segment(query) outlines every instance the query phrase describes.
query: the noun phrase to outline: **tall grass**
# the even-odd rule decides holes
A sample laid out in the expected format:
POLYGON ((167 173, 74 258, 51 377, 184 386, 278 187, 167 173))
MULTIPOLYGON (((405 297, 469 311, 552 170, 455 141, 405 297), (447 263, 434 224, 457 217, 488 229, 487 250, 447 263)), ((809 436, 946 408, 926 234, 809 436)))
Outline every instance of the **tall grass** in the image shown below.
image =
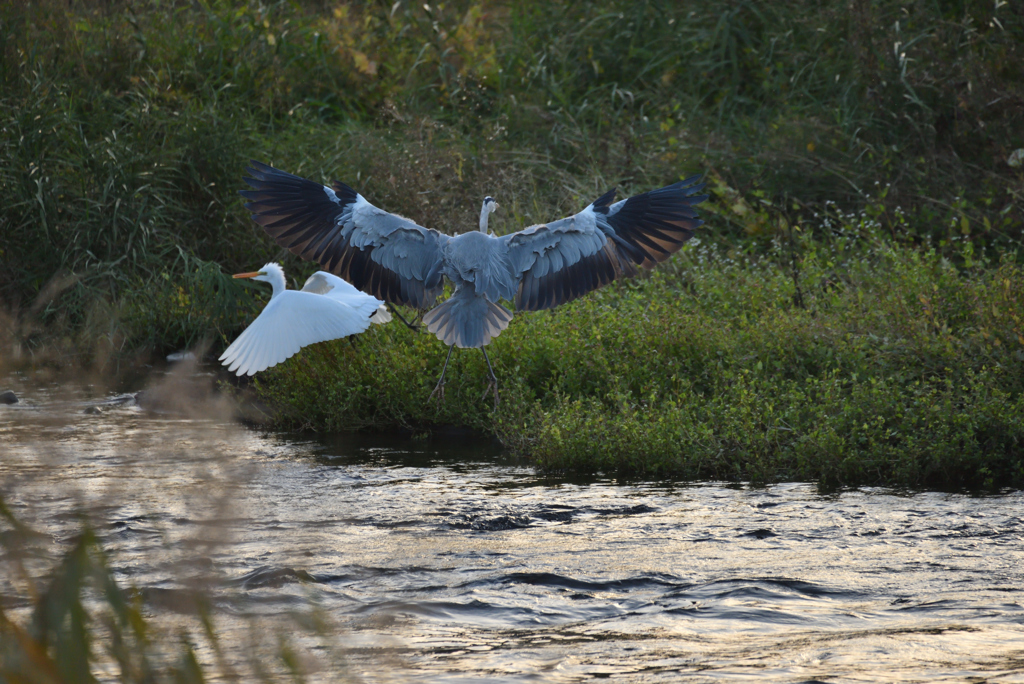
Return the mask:
MULTIPOLYGON (((679 4, 653 1, 378 3, 79 3, 47 1, 6 4, 0 11, 0 300, 38 322, 22 329, 79 334, 81 347, 100 334, 116 349, 168 349, 235 332, 252 310, 246 292, 222 275, 281 255, 250 223, 236 193, 246 158, 257 157, 318 179, 344 178, 381 205, 447 231, 471 224, 480 195, 495 194, 509 209, 506 231, 572 211, 610 185, 644 189, 696 170, 710 169, 737 201, 768 208, 774 219, 759 225, 714 218, 715 235, 741 242, 836 203, 846 210, 877 206, 881 222, 899 239, 947 241, 966 236, 980 249, 1020 245, 1022 174, 1005 163, 1012 151, 1024 146, 1022 76, 1024 17, 1007 3, 758 3, 679 4)), ((285 258, 288 270, 302 276, 307 268, 285 258)))
MULTIPOLYGON (((148 406, 175 424, 169 432, 160 428, 163 418, 139 421, 132 408, 103 406, 121 414, 107 415, 96 431, 82 424, 81 399, 106 395, 104 377, 86 376, 81 384, 62 373, 60 395, 29 394, 22 399, 36 407, 3 417, 7 438, 0 473, 0 681, 39 684, 109 681, 136 683, 229 681, 306 681, 330 670, 331 681, 349 681, 343 633, 338 624, 322 611, 312 586, 305 587, 280 610, 259 610, 258 602, 221 561, 236 540, 237 522, 248 514, 238 505, 238 492, 255 474, 231 449, 234 408, 213 386, 213 379, 186 361, 168 373, 152 376, 143 395, 148 406), (177 490, 164 507, 148 488, 168 488, 177 490), (95 475, 96 458, 107 459, 113 479, 95 475), (91 472, 83 477, 73 476, 84 464, 91 472)), ((301 582, 314 579, 303 571, 293 571, 301 582)))
POLYGON ((312 602, 283 619, 277 635, 268 639, 266 615, 260 624, 250 616, 252 634, 247 645, 235 644, 224 637, 223 618, 204 589, 198 586, 175 602, 176 617, 154 609, 154 599, 124 584, 113 568, 119 559, 109 558, 98 534, 85 522, 76 538, 69 540, 50 567, 42 567, 39 559, 53 554, 44 542, 46 537, 18 520, 0 497, 0 566, 11 574, 0 609, 0 681, 30 684, 49 684, 116 680, 128 684, 197 684, 214 679, 266 682, 286 681, 302 682, 317 674, 324 652, 315 657, 295 642, 304 638, 319 642, 337 666, 331 674, 333 681, 350 681, 334 642, 327 621, 312 602))

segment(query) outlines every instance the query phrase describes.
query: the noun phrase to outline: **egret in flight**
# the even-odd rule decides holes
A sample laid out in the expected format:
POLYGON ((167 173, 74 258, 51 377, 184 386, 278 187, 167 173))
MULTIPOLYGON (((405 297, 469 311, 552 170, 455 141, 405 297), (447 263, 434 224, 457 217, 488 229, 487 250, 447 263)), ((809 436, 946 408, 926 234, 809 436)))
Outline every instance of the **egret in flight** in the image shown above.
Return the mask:
POLYGON ((278 263, 267 263, 260 271, 236 274, 233 278, 249 278, 270 283, 273 289, 270 301, 259 315, 225 351, 220 358, 229 371, 250 376, 282 362, 294 355, 302 348, 311 344, 361 333, 372 323, 384 324, 392 318, 382 301, 355 289, 351 284, 332 274, 320 270, 308 278, 301 290, 287 290, 283 268, 278 263))
POLYGON ((422 320, 429 331, 450 347, 435 392, 443 393, 445 371, 454 347, 482 349, 498 405, 497 380, 484 347, 508 326, 513 314, 498 302, 512 301, 517 311, 546 310, 575 299, 618 278, 633 275, 664 260, 681 247, 702 223, 693 207, 707 197, 698 193, 704 187, 698 175, 615 203, 614 188, 574 215, 498 237, 487 232, 487 218, 497 203, 485 198, 478 230, 451 237, 375 207, 349 186, 336 180, 331 188, 252 160, 245 181, 254 189, 241 191, 254 220, 281 246, 352 283, 355 287, 385 301, 427 310, 422 320), (435 308, 434 303, 443 290, 444 276, 455 286, 453 295, 435 308))

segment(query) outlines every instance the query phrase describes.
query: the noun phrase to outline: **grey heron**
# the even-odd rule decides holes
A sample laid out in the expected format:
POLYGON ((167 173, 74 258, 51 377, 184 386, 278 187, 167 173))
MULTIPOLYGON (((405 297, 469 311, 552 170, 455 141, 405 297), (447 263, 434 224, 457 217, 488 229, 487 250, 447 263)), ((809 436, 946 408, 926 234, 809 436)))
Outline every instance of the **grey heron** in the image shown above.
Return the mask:
POLYGON ((336 180, 331 188, 252 160, 245 182, 253 189, 240 191, 252 216, 279 245, 352 283, 355 287, 388 302, 427 310, 422 321, 449 349, 435 392, 443 394, 444 376, 454 347, 482 349, 498 404, 497 380, 484 347, 506 328, 514 315, 498 302, 512 301, 517 311, 545 310, 566 303, 619 278, 633 275, 664 260, 681 247, 702 223, 693 207, 707 197, 696 194, 704 187, 698 175, 615 203, 614 188, 574 215, 498 237, 487 233, 487 219, 496 204, 487 197, 481 211, 479 230, 452 237, 378 208, 346 184, 336 180), (443 290, 443 277, 454 284, 454 294, 438 306, 432 306, 443 290))
POLYGON ((260 271, 236 274, 233 278, 249 278, 270 283, 272 287, 271 299, 259 315, 224 352, 219 360, 237 375, 252 375, 284 361, 306 346, 318 342, 345 337, 365 331, 371 323, 387 323, 391 317, 382 301, 355 289, 351 284, 332 274, 320 270, 308 278, 301 290, 287 290, 283 268, 278 263, 267 263, 260 271))

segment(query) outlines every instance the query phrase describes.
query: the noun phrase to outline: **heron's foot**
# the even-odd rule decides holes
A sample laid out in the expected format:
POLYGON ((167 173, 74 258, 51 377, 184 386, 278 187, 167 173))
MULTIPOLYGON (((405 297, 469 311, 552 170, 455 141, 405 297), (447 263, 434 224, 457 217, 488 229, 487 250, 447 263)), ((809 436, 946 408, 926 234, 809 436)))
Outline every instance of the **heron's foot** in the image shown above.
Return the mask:
POLYGON ((490 379, 486 388, 481 396, 481 402, 485 399, 489 393, 493 392, 494 400, 494 409, 497 410, 499 406, 499 394, 496 379, 490 379))
POLYGON ((404 318, 397 310, 394 306, 389 306, 389 310, 396 316, 398 317, 401 322, 411 330, 415 332, 419 332, 421 326, 416 324, 422 314, 418 315, 411 323, 404 318))
POLYGON ((485 348, 482 345, 480 348, 486 361, 489 373, 489 383, 487 388, 481 398, 481 402, 484 396, 486 396, 488 392, 493 390, 494 398, 494 409, 497 410, 499 405, 498 382, 485 348))
POLYGON ((428 399, 428 403, 434 398, 435 394, 438 395, 438 400, 437 409, 439 411, 444 401, 444 387, 446 370, 455 346, 453 343, 449 347, 442 370, 437 384, 428 399))
POLYGON ((435 400, 436 395, 437 407, 438 411, 444 403, 445 398, 444 395, 444 381, 443 377, 437 384, 427 399, 428 404, 435 400))

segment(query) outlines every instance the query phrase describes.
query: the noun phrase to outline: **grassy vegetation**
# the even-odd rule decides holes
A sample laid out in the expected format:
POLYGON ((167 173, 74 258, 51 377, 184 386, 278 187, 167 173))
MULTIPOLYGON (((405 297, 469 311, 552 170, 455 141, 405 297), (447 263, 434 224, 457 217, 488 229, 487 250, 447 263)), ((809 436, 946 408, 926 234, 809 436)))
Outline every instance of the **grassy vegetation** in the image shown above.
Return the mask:
POLYGON ((423 405, 443 356, 435 339, 390 326, 363 336, 354 352, 346 343, 309 350, 264 381, 264 389, 292 408, 289 420, 320 429, 457 422, 486 429, 551 467, 620 468, 706 477, 813 478, 839 482, 1020 483, 1020 307, 1024 174, 1012 155, 1024 144, 1024 16, 1014 4, 977 1, 788 3, 587 0, 583 2, 277 2, 101 3, 43 0, 0 5, 0 301, 11 319, 0 343, 36 352, 47 349, 102 367, 106 361, 230 339, 260 306, 252 292, 225 275, 278 258, 298 281, 314 268, 280 252, 249 220, 237 195, 245 162, 251 156, 314 179, 344 178, 378 205, 449 232, 471 229, 483 194, 497 196, 503 210, 492 219, 499 233, 573 212, 614 184, 628 195, 704 170, 712 193, 703 243, 647 279, 601 292, 551 314, 523 316, 494 345, 504 403, 494 416, 478 400, 485 366, 477 353, 457 354, 445 407, 437 415, 423 405))
POLYGON ((91 352, 102 337, 113 350, 180 348, 206 336, 232 335, 252 311, 251 298, 221 273, 250 268, 277 252, 250 222, 236 193, 246 158, 256 157, 316 178, 342 177, 383 206, 448 231, 472 226, 479 197, 493 193, 507 210, 505 230, 562 215, 616 183, 627 192, 653 187, 694 171, 709 170, 741 200, 772 206, 768 223, 712 220, 715 235, 737 242, 835 202, 846 211, 880 205, 882 223, 901 239, 969 237, 978 249, 1020 246, 1022 175, 1006 161, 1024 142, 1024 16, 1009 3, 978 2, 726 3, 679 4, 654 1, 369 3, 272 2, 100 3, 43 0, 0 5, 0 301, 20 314, 22 340, 31 347, 66 336, 69 348, 91 352))

